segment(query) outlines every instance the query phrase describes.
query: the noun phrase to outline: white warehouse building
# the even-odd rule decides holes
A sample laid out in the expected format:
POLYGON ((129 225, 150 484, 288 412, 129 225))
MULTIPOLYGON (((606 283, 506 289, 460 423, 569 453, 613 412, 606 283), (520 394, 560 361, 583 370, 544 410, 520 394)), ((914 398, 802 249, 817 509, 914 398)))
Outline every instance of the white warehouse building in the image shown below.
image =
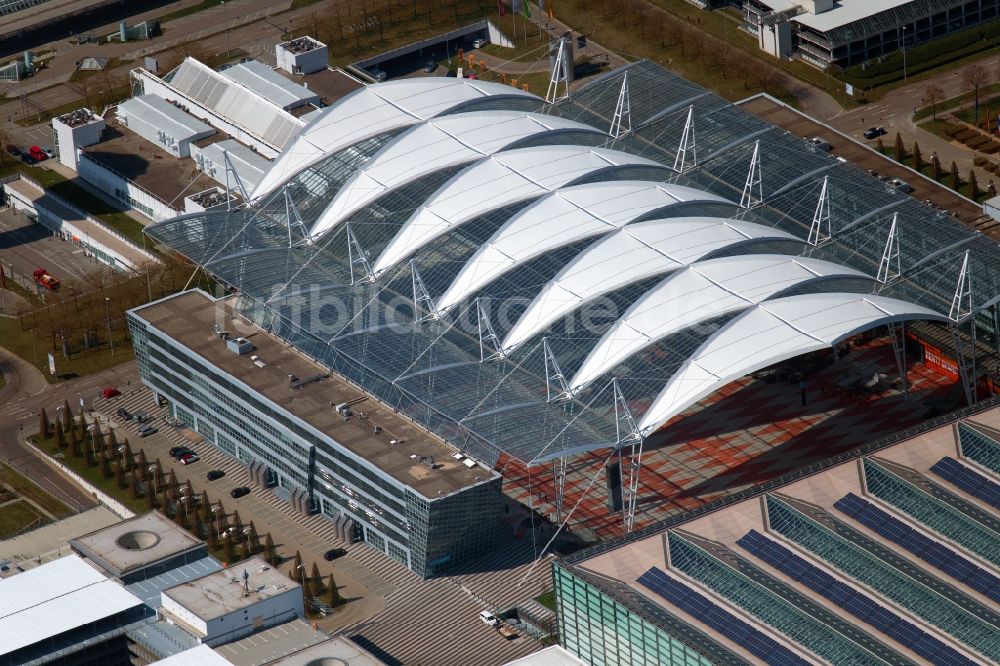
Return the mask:
POLYGON ((122 102, 118 108, 118 120, 126 127, 174 156, 183 158, 191 156, 191 144, 200 139, 210 136, 216 132, 214 128, 197 119, 165 100, 154 95, 142 95, 122 102))
POLYGON ((222 185, 226 185, 232 190, 238 190, 239 187, 233 175, 233 170, 247 193, 254 190, 270 167, 271 161, 231 138, 202 147, 192 146, 191 156, 195 161, 199 169, 222 185), (230 170, 227 175, 226 157, 228 157, 230 170))
POLYGON ((307 105, 320 106, 320 96, 306 87, 286 78, 264 63, 254 60, 248 60, 228 67, 219 72, 226 78, 256 93, 287 111, 307 105))

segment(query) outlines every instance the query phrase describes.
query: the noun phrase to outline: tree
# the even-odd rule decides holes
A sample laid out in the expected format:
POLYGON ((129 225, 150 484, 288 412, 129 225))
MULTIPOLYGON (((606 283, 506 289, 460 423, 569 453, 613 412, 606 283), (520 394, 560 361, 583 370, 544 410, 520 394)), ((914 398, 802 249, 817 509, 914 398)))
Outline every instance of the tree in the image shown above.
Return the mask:
POLYGON ((227 563, 231 563, 236 560, 235 545, 234 540, 228 530, 224 535, 223 541, 224 545, 224 553, 227 563))
POLYGON ((145 488, 145 496, 147 500, 147 507, 150 511, 156 509, 157 503, 155 488, 151 481, 147 480, 145 488))
POLYGON ((895 144, 894 159, 899 162, 903 161, 906 155, 905 148, 900 133, 897 132, 895 139, 895 144))
POLYGON ((241 520, 239 514, 238 510, 234 510, 231 523, 234 529, 234 537, 237 542, 241 541, 243 537, 243 525, 241 520))
POLYGON ((117 484, 120 489, 126 489, 128 482, 124 466, 121 461, 117 461, 115 466, 117 479, 117 484))
POLYGON ((919 144, 915 141, 913 148, 913 162, 915 170, 920 171, 923 165, 922 160, 922 156, 920 151, 919 144))
POLYGON ((63 424, 60 419, 56 419, 55 431, 56 443, 59 449, 62 450, 66 449, 67 443, 63 424))
POLYGON ((961 183, 958 168, 956 162, 953 161, 951 164, 951 169, 950 169, 952 185, 951 184, 952 189, 957 191, 961 183))
POLYGON ((207 535, 209 544, 212 550, 217 550, 219 546, 219 539, 218 532, 213 521, 206 522, 207 535))
POLYGON ((133 453, 131 449, 130 444, 127 438, 126 438, 123 445, 125 450, 123 457, 125 461, 126 470, 130 471, 135 467, 133 453))
POLYGON ((265 558, 271 565, 276 567, 280 565, 281 559, 275 547, 270 532, 265 535, 264 551, 265 553, 265 558))
POLYGON ((253 521, 251 520, 249 524, 247 537, 245 543, 249 550, 249 555, 254 555, 260 552, 261 548, 260 541, 253 521))
POLYGON ((138 456, 137 466, 142 480, 148 480, 149 474, 149 466, 144 449, 140 449, 138 456))
POLYGON ((129 489, 130 493, 130 498, 134 500, 137 499, 138 493, 138 487, 139 481, 136 468, 134 466, 130 471, 129 489))
POLYGON ((990 82, 991 76, 987 69, 983 66, 977 63, 972 63, 962 71, 962 81, 965 88, 974 92, 974 112, 975 124, 978 128, 979 122, 979 96, 980 88, 987 86, 990 82))
POLYGON ((925 103, 931 106, 933 119, 936 120, 936 106, 944 100, 944 96, 945 94, 942 88, 932 82, 925 88, 924 97, 925 103))
POLYGON ((323 579, 319 571, 318 566, 314 561, 311 570, 310 583, 313 595, 313 596, 318 597, 323 593, 323 579))
POLYGON ((991 198, 997 196, 997 189, 993 180, 990 180, 987 189, 987 196, 991 198))
POLYGON ((166 486, 170 493, 172 499, 176 500, 177 496, 178 481, 174 470, 170 469, 169 478, 166 486))
POLYGON ((877 151, 881 154, 885 154, 885 148, 882 140, 880 136, 877 140, 876 147, 877 151))
POLYGON ((332 573, 328 577, 327 583, 328 603, 331 607, 335 607, 341 603, 342 601, 340 594, 332 573))
POLYGON ((941 182, 940 181, 942 177, 941 169, 940 160, 936 153, 933 154, 931 159, 932 171, 932 175, 935 181, 941 182))
POLYGON ((111 465, 105 449, 101 448, 99 451, 99 459, 102 476, 106 479, 111 477, 113 473, 111 469, 111 465))
POLYGON ((63 417, 65 424, 67 428, 72 426, 74 417, 70 404, 68 400, 64 400, 63 411, 63 417))
POLYGON ((303 562, 299 551, 296 551, 291 571, 291 578, 296 582, 302 583, 301 569, 303 562))
POLYGON ((202 520, 207 523, 211 521, 213 517, 211 511, 211 504, 208 498, 207 491, 203 491, 201 497, 202 520))
POLYGON ((970 168, 968 180, 970 191, 970 198, 974 200, 978 197, 980 193, 974 169, 970 168))
POLYGON ((79 437, 75 428, 71 425, 69 432, 69 438, 70 448, 73 456, 79 458, 82 454, 79 437))
POLYGON ((51 424, 47 416, 44 406, 39 413, 39 432, 43 438, 47 438, 51 437, 51 424))

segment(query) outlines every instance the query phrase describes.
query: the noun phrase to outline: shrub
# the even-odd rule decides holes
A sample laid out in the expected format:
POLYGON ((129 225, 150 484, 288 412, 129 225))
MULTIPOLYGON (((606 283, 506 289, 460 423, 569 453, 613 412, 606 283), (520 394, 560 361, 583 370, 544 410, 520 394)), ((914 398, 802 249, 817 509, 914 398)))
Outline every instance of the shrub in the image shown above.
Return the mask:
POLYGON ((980 135, 976 136, 963 142, 970 148, 977 148, 980 146, 990 142, 990 138, 980 135))
POLYGON ((976 156, 973 161, 974 166, 979 167, 984 167, 988 162, 987 158, 980 156, 976 156))
POLYGON ((988 154, 993 154, 1000 150, 1000 143, 991 140, 985 144, 979 147, 979 151, 988 154))
POLYGON ((958 133, 966 131, 967 129, 963 124, 950 123, 945 125, 943 130, 946 135, 954 139, 958 133))
POLYGON ((975 130, 971 128, 965 128, 955 134, 952 138, 958 141, 963 142, 974 137, 979 136, 979 133, 975 130))

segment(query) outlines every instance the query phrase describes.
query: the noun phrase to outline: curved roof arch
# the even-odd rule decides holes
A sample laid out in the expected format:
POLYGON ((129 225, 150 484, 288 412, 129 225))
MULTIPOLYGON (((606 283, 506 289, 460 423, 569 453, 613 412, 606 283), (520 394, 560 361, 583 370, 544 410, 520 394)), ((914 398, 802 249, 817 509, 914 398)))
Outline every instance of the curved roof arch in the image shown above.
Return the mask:
POLYGON ((532 112, 491 110, 453 114, 428 119, 399 135, 366 163, 342 188, 313 226, 310 234, 316 238, 387 191, 435 170, 476 160, 503 150, 527 138, 557 130, 573 129, 603 136, 598 130, 574 121, 532 112))
POLYGON ((680 217, 651 220, 630 224, 592 244, 571 261, 542 289, 508 333, 502 344, 505 353, 509 353, 562 317, 568 314, 590 300, 632 283, 672 271, 704 258, 714 252, 760 241, 802 241, 791 234, 755 223, 732 219, 709 217, 680 217))
POLYGON ((505 151, 483 159, 459 173, 425 201, 404 224, 373 264, 374 273, 380 274, 449 230, 491 210, 517 202, 545 195, 572 182, 581 176, 609 166, 630 165, 658 166, 656 162, 623 152, 599 148, 560 145, 537 147, 505 151))
POLYGON ((785 255, 759 254, 726 257, 697 262, 672 274, 649 290, 632 305, 601 338, 588 355, 569 384, 572 391, 577 391, 651 344, 691 326, 743 309, 770 299, 793 287, 839 277, 872 278, 859 271, 823 260, 785 255))
POLYGON ((445 76, 394 80, 370 85, 352 92, 328 107, 307 125, 281 153, 258 184, 251 196, 254 201, 275 190, 291 176, 333 152, 380 133, 417 123, 445 112, 461 104, 487 96, 518 96, 538 99, 535 95, 501 84, 445 76))
POLYGON ((685 186, 643 181, 613 181, 591 183, 558 189, 517 214, 499 229, 469 260, 437 303, 439 309, 446 310, 495 279, 531 259, 547 252, 590 237, 612 233, 644 214, 676 204, 702 200, 727 203, 725 199, 685 186))
POLYGON ((822 293, 784 297, 760 303, 730 321, 703 343, 670 379, 642 417, 637 427, 646 436, 694 403, 738 377, 781 361, 831 346, 856 333, 884 324, 917 319, 922 320, 948 321, 944 315, 918 305, 887 297, 849 293, 822 293))

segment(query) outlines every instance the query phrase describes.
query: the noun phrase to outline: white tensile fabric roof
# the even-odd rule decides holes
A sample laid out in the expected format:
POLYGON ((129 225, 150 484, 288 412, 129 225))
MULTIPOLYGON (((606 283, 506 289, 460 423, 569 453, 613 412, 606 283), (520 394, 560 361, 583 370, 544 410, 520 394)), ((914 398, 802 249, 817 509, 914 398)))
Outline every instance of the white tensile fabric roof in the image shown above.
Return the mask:
POLYGON ((451 229, 495 208, 544 195, 563 187, 585 175, 614 166, 633 165, 659 166, 656 162, 622 152, 604 149, 574 146, 543 146, 508 151, 492 155, 458 174, 431 196, 404 225, 375 262, 374 269, 376 273, 384 271, 451 229))
MULTIPOLYGON (((489 331, 505 360, 520 364, 558 319, 577 316, 583 306, 613 292, 626 306, 605 334, 560 341, 572 375, 565 378, 569 392, 576 397, 614 377, 617 370, 655 344, 669 345, 671 336, 687 332, 696 335, 664 373, 662 392, 656 376, 639 415, 639 428, 647 435, 698 400, 736 378, 772 364, 828 346, 865 329, 907 319, 947 320, 942 314, 908 302, 870 294, 875 279, 847 266, 798 255, 807 245, 802 238, 776 228, 729 217, 738 209, 733 202, 702 190, 674 183, 676 172, 661 163, 627 152, 572 143, 588 143, 585 132, 604 133, 573 121, 525 111, 485 109, 473 101, 489 96, 512 96, 486 106, 523 108, 524 93, 505 86, 461 79, 433 78, 402 80, 368 86, 340 100, 312 121, 277 159, 254 192, 255 202, 308 167, 375 136, 388 141, 345 180, 307 235, 313 242, 350 220, 385 227, 372 252, 371 279, 388 284, 405 276, 393 270, 412 257, 415 301, 418 268, 438 269, 427 297, 439 317, 462 317, 471 306, 470 297, 504 298, 516 283, 517 297, 532 301, 508 330, 489 331), (456 172, 434 191, 410 187, 402 211, 389 195, 425 176, 456 172), (725 317, 726 323, 713 333, 690 329, 725 317), (440 260, 452 248, 461 255, 440 260), (470 248, 470 238, 488 239, 470 248)), ((441 364, 447 369, 475 363, 441 364)))
POLYGON ((439 309, 447 309, 497 277, 539 255, 589 237, 611 233, 643 215, 675 204, 698 200, 725 203, 724 199, 699 190, 681 186, 641 181, 615 181, 592 183, 560 189, 542 198, 508 221, 469 261, 437 304, 439 309))
POLYGON ((355 91, 323 110, 322 114, 309 123, 276 159, 272 168, 251 195, 257 199, 271 192, 297 173, 330 154, 366 138, 398 128, 412 125, 435 116, 464 102, 490 95, 516 95, 535 97, 527 93, 504 85, 475 80, 444 77, 432 77, 417 79, 401 79, 365 87, 355 91))
POLYGON ((595 132, 593 128, 573 121, 541 114, 503 110, 460 113, 427 120, 407 131, 386 146, 346 183, 314 225, 310 233, 316 239, 351 214, 390 190, 431 172, 450 166, 472 161, 499 151, 524 138, 558 129, 572 129, 595 132))
POLYGON ((856 333, 879 325, 916 319, 947 321, 945 316, 921 306, 891 298, 850 293, 819 293, 784 297, 758 304, 729 322, 703 344, 668 382, 641 420, 638 428, 644 433, 651 433, 692 404, 740 376, 790 358, 831 346, 856 333))
POLYGON ((596 242, 574 258, 542 289, 509 332, 501 347, 508 353, 584 303, 626 285, 680 268, 713 252, 760 240, 799 240, 790 234, 754 223, 730 219, 703 217, 680 217, 667 220, 657 219, 628 225, 596 242))

